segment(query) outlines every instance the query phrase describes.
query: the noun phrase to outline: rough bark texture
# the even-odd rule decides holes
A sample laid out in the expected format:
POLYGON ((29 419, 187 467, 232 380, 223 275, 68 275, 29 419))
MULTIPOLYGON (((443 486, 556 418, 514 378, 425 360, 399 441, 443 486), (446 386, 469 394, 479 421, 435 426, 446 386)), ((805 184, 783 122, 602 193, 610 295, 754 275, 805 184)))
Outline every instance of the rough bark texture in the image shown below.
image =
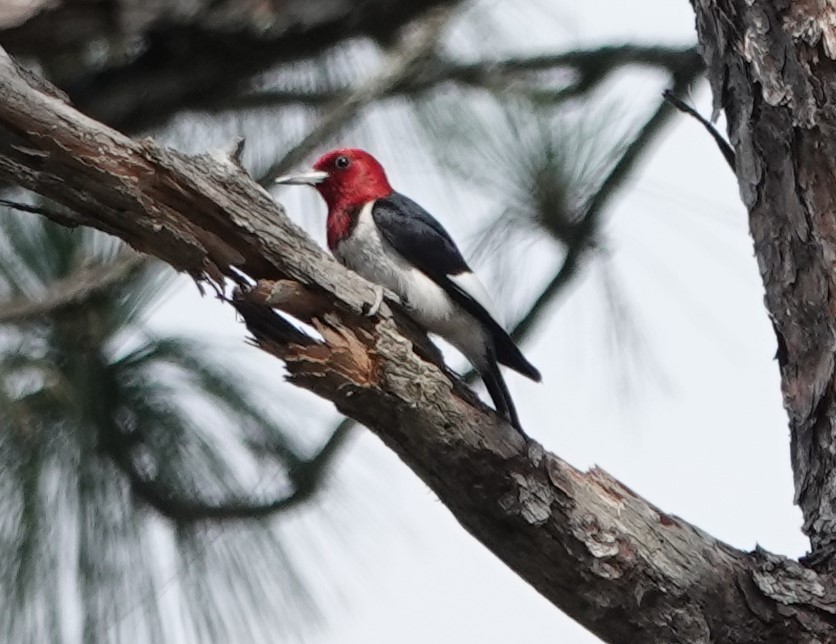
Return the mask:
POLYGON ((325 255, 232 160, 208 155, 190 157, 163 148, 149 140, 136 142, 95 122, 29 82, 4 55, 0 58, 0 179, 11 180, 59 201, 74 211, 52 216, 67 225, 91 225, 109 232, 222 290, 225 276, 242 284, 242 274, 259 281, 257 287, 233 299, 258 345, 283 359, 292 382, 332 401, 344 413, 367 425, 421 477, 471 534, 558 607, 608 642, 781 642, 831 642, 836 619, 836 596, 832 577, 765 552, 746 553, 727 546, 684 521, 659 510, 599 469, 584 473, 523 438, 445 371, 420 332, 390 302, 372 319, 360 313, 373 298, 372 286, 325 255), (265 304, 281 308, 316 327, 322 339, 306 336, 265 304))
POLYGON ((836 118, 836 5, 827 0, 694 0, 699 36, 715 98, 715 108, 727 114, 730 139, 736 150, 736 167, 742 198, 748 209, 755 250, 766 291, 766 303, 775 327, 785 406, 789 414, 796 501, 804 513, 804 532, 810 537, 811 551, 806 561, 818 570, 836 571, 836 411, 834 355, 836 344, 836 118))

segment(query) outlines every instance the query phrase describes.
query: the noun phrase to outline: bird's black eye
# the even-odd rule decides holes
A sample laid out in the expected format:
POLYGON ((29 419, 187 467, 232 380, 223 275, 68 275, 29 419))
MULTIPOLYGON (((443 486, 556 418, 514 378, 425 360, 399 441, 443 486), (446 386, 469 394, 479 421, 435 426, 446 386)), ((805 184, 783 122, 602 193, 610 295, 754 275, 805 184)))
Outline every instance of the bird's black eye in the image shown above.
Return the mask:
POLYGON ((348 167, 350 163, 349 159, 345 156, 340 156, 336 158, 334 163, 336 168, 340 169, 344 169, 348 167))

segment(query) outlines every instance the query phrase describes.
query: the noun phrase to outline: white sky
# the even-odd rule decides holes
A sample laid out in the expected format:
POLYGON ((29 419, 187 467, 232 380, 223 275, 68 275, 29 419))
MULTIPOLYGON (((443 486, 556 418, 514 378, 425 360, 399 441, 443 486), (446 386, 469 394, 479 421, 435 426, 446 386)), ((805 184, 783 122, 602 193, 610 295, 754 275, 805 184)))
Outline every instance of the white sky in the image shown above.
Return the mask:
MULTIPOLYGON (((708 135, 694 122, 681 117, 667 132, 610 213, 607 235, 608 259, 595 261, 525 352, 545 376, 540 386, 510 374, 511 386, 527 432, 577 467, 601 466, 666 511, 676 514, 735 546, 750 549, 758 545, 794 557, 805 552, 799 511, 793 506, 787 423, 781 404, 774 336, 762 303, 762 288, 734 178, 708 135), (643 346, 631 354, 608 349, 607 332, 626 322, 604 312, 602 292, 604 265, 620 287, 643 346), (624 368, 638 355, 638 368, 624 368)), ((295 545, 328 614, 328 625, 309 639, 316 644, 352 644, 440 642, 503 644, 511 642, 579 644, 598 641, 532 590, 465 532, 423 484, 366 430, 360 430, 342 458, 331 489, 313 516, 303 516, 288 531, 302 536, 295 545), (322 530, 321 515, 334 511, 340 517, 322 530)), ((557 41, 569 46, 627 42, 688 44, 694 40, 693 17, 688 0, 591 0, 581 3, 539 1, 536 21, 524 8, 504 9, 510 32, 527 19, 531 48, 557 41)), ((239 342, 244 333, 229 311, 187 285, 160 310, 161 324, 239 342)), ((456 234, 455 222, 445 218, 444 201, 403 163, 393 169, 393 183, 435 212, 456 234)), ((246 358, 268 377, 280 381, 281 364, 254 352, 246 358)), ((653 98, 659 88, 639 76, 627 91, 653 98)), ((332 418, 328 408, 300 395, 318 419, 332 418)), ((704 86, 694 99, 702 113, 710 113, 710 96, 704 86)), ((321 221, 319 209, 304 223, 321 221)), ((321 230, 309 229, 321 241, 321 230)))

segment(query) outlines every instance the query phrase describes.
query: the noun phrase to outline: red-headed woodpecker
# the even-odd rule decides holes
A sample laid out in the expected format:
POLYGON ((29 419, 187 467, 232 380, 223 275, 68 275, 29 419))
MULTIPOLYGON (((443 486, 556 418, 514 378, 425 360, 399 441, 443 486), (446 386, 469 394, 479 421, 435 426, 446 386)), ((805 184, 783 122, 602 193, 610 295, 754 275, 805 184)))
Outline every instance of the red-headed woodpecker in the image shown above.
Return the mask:
POLYGON ((503 364, 536 381, 540 381, 540 372, 529 363, 497 319, 488 294, 470 269, 450 236, 438 221, 416 203, 393 190, 380 163, 364 150, 345 148, 322 155, 311 171, 278 178, 276 183, 313 185, 327 203, 327 243, 334 256, 343 264, 374 283, 390 289, 399 296, 414 319, 429 332, 439 335, 461 351, 480 373, 497 410, 522 432, 517 412, 498 366, 503 364))

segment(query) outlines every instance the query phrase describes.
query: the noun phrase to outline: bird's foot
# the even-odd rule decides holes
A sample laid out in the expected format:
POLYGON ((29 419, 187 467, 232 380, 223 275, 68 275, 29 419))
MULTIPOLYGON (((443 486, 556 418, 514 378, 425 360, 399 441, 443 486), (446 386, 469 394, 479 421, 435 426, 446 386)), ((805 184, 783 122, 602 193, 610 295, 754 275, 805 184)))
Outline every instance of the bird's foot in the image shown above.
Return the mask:
POLYGON ((383 301, 384 293, 383 287, 375 284, 374 289, 375 300, 366 309, 366 305, 364 303, 364 315, 371 317, 377 314, 383 301))

